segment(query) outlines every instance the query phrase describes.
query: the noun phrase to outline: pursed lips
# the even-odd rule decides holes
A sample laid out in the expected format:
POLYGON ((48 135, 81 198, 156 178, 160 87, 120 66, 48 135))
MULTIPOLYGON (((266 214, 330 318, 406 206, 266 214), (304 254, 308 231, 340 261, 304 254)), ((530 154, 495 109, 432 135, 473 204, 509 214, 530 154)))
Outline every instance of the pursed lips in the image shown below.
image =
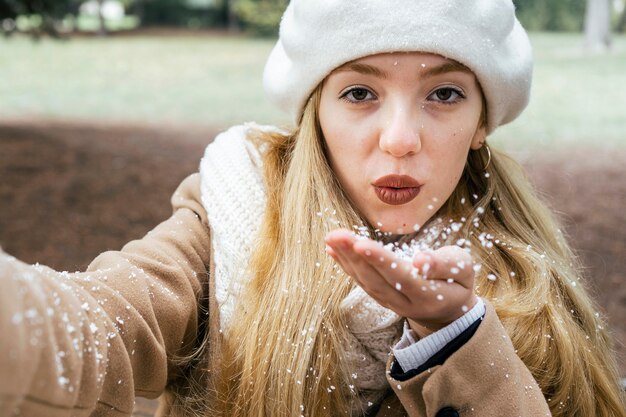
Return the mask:
POLYGON ((405 204, 413 200, 419 193, 422 186, 417 180, 410 176, 406 175, 401 175, 391 174, 379 178, 372 183, 375 192, 378 198, 383 202, 390 205, 400 205, 405 204))

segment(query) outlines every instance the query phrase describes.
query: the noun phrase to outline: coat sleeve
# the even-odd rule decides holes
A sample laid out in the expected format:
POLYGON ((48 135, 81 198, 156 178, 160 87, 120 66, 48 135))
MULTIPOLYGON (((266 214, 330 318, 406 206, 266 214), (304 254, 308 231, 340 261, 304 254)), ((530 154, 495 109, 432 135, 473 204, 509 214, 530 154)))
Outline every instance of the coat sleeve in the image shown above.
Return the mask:
POLYGON ((160 394, 176 371, 171 358, 191 353, 196 340, 200 301, 206 287, 210 250, 210 240, 205 211, 200 203, 199 176, 195 174, 184 180, 172 197, 173 215, 139 240, 130 242, 119 251, 102 253, 91 263, 86 271, 74 273, 58 272, 40 265, 27 265, 0 251, 0 416, 131 416, 136 395, 154 398, 160 394))
POLYGON ((387 377, 392 388, 409 417, 441 417, 448 416, 473 417, 528 416, 538 417, 551 415, 546 400, 529 370, 517 355, 510 339, 490 303, 485 301, 487 308, 485 317, 472 337, 441 365, 435 366, 405 381, 396 380, 389 374, 394 358, 389 358, 387 377))

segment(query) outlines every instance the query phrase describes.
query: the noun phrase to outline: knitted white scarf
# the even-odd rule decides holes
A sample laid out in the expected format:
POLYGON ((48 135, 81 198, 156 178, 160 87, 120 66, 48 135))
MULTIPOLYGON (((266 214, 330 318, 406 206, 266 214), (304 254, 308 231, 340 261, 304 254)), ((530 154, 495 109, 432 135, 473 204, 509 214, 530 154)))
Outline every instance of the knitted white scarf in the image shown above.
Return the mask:
MULTIPOLYGON (((216 298, 219 306, 221 330, 228 329, 236 315, 234 311, 239 291, 250 280, 245 271, 250 257, 254 240, 261 226, 266 200, 261 168, 262 162, 258 149, 246 139, 249 130, 277 131, 274 127, 251 124, 236 126, 221 134, 208 146, 200 165, 202 203, 207 212, 211 233, 215 270, 216 298)), ((342 302, 341 308, 346 314, 348 327, 352 334, 351 347, 348 357, 355 372, 354 384, 361 394, 361 406, 365 407, 378 400, 388 387, 385 375, 385 365, 391 346, 401 333, 401 319, 396 313, 379 305, 359 287, 355 287, 342 302)))

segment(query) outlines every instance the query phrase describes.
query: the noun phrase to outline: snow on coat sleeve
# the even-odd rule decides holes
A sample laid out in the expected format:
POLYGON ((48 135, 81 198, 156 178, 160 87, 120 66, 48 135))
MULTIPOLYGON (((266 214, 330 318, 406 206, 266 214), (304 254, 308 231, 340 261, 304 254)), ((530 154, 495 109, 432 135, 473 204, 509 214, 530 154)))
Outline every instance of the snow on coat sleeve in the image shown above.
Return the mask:
POLYGON ((199 177, 193 174, 181 184, 172 198, 174 214, 141 239, 129 243, 119 252, 106 252, 98 256, 84 272, 71 273, 55 271, 45 266, 24 264, 0 251, 0 416, 131 416, 135 395, 156 398, 164 389, 167 382, 175 376, 175 368, 167 358, 188 354, 195 344, 198 320, 198 300, 203 296, 209 263, 210 243, 206 215, 199 198, 199 177))
MULTIPOLYGON (((390 373, 393 357, 388 361, 388 380, 397 398, 389 398, 390 403, 399 400, 409 417, 435 417, 439 415, 456 415, 472 417, 531 416, 535 417, 550 416, 550 410, 541 391, 529 370, 517 355, 511 342, 492 305, 485 301, 487 307, 484 319, 473 336, 441 365, 435 366, 405 381, 400 381, 391 377, 390 373)), ((379 415, 384 416, 384 403, 379 415)))

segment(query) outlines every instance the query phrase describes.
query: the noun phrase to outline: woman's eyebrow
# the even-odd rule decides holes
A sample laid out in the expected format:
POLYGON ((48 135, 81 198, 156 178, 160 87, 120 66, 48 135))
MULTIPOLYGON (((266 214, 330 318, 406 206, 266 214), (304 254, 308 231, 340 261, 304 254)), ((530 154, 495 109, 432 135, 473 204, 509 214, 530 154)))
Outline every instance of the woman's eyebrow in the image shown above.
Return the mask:
POLYGON ((384 79, 389 79, 389 74, 383 70, 377 67, 371 65, 360 63, 349 63, 338 68, 334 71, 337 72, 353 71, 366 75, 372 75, 379 78, 384 79))
MULTIPOLYGON (((388 79, 390 78, 388 73, 378 67, 367 64, 359 63, 348 63, 336 69, 335 72, 342 72, 353 71, 361 74, 374 76, 383 79, 388 79)), ((451 72, 462 72, 472 74, 472 71, 464 65, 454 61, 450 61, 427 69, 420 72, 421 76, 427 78, 451 72)))
POLYGON ((421 72, 421 76, 426 78, 435 76, 451 72, 462 72, 472 74, 472 71, 464 65, 453 61, 451 61, 425 70, 421 72))

